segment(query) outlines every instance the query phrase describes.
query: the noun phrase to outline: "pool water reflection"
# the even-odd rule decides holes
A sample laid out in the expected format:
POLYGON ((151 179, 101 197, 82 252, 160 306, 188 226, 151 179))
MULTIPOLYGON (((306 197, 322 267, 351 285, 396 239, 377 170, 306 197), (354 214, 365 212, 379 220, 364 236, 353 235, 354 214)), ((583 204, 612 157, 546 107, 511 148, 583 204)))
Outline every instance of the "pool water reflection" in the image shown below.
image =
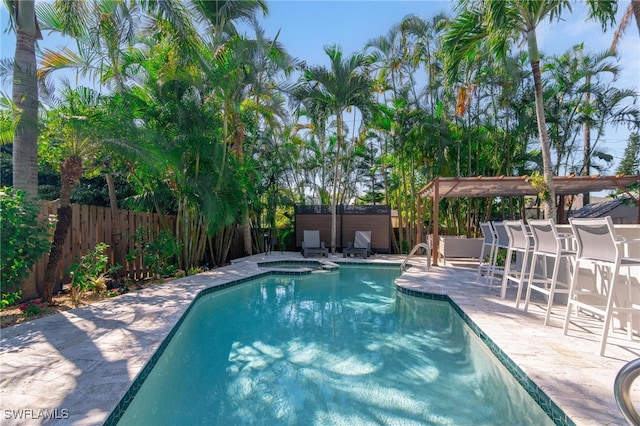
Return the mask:
POLYGON ((551 420, 479 340, 447 302, 431 301, 395 292, 393 281, 400 273, 399 268, 341 266, 339 271, 301 276, 274 276, 263 278, 207 295, 198 299, 117 424, 302 424, 333 425, 342 424, 535 425, 554 424, 551 420))

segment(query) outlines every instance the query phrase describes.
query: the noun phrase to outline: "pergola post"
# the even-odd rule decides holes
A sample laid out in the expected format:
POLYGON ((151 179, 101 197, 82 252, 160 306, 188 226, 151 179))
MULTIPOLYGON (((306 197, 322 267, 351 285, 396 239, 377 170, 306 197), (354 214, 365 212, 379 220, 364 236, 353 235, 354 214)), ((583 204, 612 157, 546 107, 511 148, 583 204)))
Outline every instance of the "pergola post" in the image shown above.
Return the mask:
POLYGON ((419 193, 417 199, 417 229, 416 244, 418 244, 422 242, 422 237, 424 230, 421 214, 421 210, 422 198, 419 193))
POLYGON ((433 204, 433 232, 432 243, 433 247, 431 248, 432 252, 433 262, 431 263, 435 266, 438 266, 438 262, 439 230, 439 180, 437 177, 434 181, 433 204))

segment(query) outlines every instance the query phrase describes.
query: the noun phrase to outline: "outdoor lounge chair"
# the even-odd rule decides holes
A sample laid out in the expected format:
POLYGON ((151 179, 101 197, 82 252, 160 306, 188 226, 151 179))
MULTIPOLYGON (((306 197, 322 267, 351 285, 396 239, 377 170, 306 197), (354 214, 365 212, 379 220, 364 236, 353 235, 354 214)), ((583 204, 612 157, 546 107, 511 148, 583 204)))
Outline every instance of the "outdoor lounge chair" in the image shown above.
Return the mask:
POLYGON ((320 235, 318 230, 304 230, 304 239, 302 243, 302 253, 305 258, 310 255, 317 254, 327 257, 328 251, 325 247, 325 243, 320 241, 320 235))
POLYGON ((357 256, 361 256, 366 259, 371 253, 371 231, 355 231, 355 241, 349 243, 348 247, 343 249, 343 257, 346 257, 350 255, 357 256))

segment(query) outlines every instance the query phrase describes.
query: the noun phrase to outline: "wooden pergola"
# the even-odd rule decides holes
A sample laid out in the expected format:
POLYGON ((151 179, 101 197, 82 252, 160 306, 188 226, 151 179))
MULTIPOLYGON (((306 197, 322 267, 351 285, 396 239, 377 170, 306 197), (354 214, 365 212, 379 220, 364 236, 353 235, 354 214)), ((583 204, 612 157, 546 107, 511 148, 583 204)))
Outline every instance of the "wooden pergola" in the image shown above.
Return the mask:
MULTIPOLYGON (((438 233, 439 223, 439 203, 442 198, 461 197, 497 197, 520 196, 538 196, 538 191, 532 187, 530 176, 505 177, 507 176, 493 177, 477 176, 479 177, 457 177, 451 178, 437 177, 422 188, 418 193, 420 199, 429 198, 433 199, 433 245, 432 250, 433 264, 437 266, 439 237, 438 233)), ((554 188, 556 195, 560 197, 560 205, 564 205, 564 196, 569 195, 615 189, 619 189, 627 193, 636 204, 640 206, 640 201, 637 195, 632 194, 628 188, 633 185, 640 182, 640 175, 630 176, 625 175, 607 176, 594 175, 590 176, 579 176, 572 175, 554 177, 554 188)), ((418 223, 418 243, 422 242, 423 227, 421 219, 418 223)), ((564 223, 564 208, 559 213, 558 223, 564 223)), ((418 217, 421 218, 421 201, 418 201, 418 217)), ((640 207, 639 209, 638 223, 640 223, 640 207)))

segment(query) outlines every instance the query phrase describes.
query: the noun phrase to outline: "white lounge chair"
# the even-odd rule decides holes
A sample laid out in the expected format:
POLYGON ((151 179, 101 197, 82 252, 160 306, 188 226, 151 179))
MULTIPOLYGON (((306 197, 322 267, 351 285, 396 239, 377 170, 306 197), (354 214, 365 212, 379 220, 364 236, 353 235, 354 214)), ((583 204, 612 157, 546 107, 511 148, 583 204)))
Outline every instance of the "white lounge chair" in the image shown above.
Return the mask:
POLYGON ((361 256, 367 258, 371 253, 371 231, 355 231, 355 239, 353 243, 349 243, 348 247, 343 249, 343 257, 346 257, 350 255, 357 256, 361 256))
POLYGON ((318 254, 326 257, 328 253, 325 243, 320 241, 320 235, 319 230, 304 230, 304 239, 302 243, 302 253, 305 258, 309 256, 309 255, 318 254))

